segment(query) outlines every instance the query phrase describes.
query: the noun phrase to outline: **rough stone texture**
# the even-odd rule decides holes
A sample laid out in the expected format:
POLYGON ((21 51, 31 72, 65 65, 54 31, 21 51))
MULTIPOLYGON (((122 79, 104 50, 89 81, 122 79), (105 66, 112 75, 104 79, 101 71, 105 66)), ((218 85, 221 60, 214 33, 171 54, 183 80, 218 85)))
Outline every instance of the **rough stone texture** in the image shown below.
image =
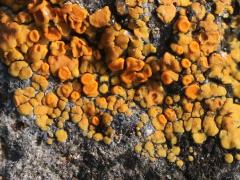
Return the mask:
MULTIPOLYGON (((99 143, 94 142, 83 137, 77 127, 70 123, 68 125, 68 130, 70 135, 69 142, 62 144, 54 144, 50 146, 43 141, 47 138, 34 124, 33 118, 28 118, 20 117, 16 111, 12 102, 12 94, 16 88, 26 86, 29 82, 22 82, 9 76, 6 67, 0 63, 0 179, 18 180, 33 179, 37 180, 42 179, 56 180, 61 179, 126 179, 175 179, 179 180, 184 179, 192 179, 196 180, 209 179, 227 179, 236 180, 240 179, 240 164, 236 163, 229 165, 225 164, 223 160, 223 150, 219 147, 216 139, 208 139, 204 145, 198 146, 192 144, 188 134, 180 137, 180 145, 183 152, 187 152, 190 145, 196 147, 198 154, 196 160, 190 163, 186 162, 186 167, 182 170, 178 169, 175 165, 167 163, 164 159, 156 162, 152 162, 139 156, 133 152, 133 146, 137 140, 134 134, 134 126, 137 116, 127 119, 123 116, 119 115, 114 121, 114 125, 118 133, 122 135, 118 142, 113 143, 109 146, 99 143)), ((150 40, 159 47, 159 55, 164 49, 163 44, 171 37, 167 35, 172 26, 161 26, 157 18, 153 17, 150 23, 150 27, 155 30, 150 40)), ((91 11, 110 3, 113 10, 112 0, 100 0, 96 1, 90 0, 81 0, 77 1, 91 11)), ((127 23, 127 19, 117 19, 123 23, 127 23)), ((136 115, 142 110, 136 109, 136 115)))

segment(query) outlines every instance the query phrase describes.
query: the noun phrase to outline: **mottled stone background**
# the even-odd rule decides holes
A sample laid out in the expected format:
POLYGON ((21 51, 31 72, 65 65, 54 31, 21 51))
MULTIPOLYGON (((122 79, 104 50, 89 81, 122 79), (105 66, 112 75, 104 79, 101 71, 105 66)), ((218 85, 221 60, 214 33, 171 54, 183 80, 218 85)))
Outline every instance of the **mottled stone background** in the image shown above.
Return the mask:
MULTIPOLYGON (((180 144, 183 154, 188 151, 189 144, 195 147, 198 153, 197 157, 194 162, 188 163, 187 161, 183 170, 178 169, 174 164, 170 164, 163 160, 159 160, 156 162, 151 162, 147 159, 143 159, 133 152, 133 146, 136 140, 134 133, 133 127, 137 117, 135 116, 127 119, 123 116, 117 117, 114 122, 117 132, 122 135, 120 141, 114 143, 109 146, 88 140, 82 136, 80 131, 76 126, 71 123, 67 124, 70 137, 68 142, 63 144, 54 144, 50 146, 45 143, 46 135, 39 130, 34 124, 34 120, 30 118, 20 117, 13 105, 12 100, 12 94, 16 88, 26 86, 29 82, 22 82, 9 76, 7 72, 7 68, 2 64, 0 64, 0 179, 18 180, 39 179, 49 180, 68 179, 82 179, 86 180, 91 179, 152 179, 175 179, 179 180, 184 179, 192 179, 196 180, 209 179, 230 179, 240 180, 240 163, 234 163, 228 166, 223 159, 223 150, 218 146, 219 142, 215 139, 208 139, 204 145, 198 146, 192 144, 187 134, 181 137, 180 144)), ((156 17, 153 16, 150 24, 153 34, 150 40, 158 47, 159 53, 163 52, 165 48, 164 44, 171 36, 170 32, 171 26, 163 26, 156 17)), ((106 4, 110 5, 112 10, 114 10, 113 1, 109 0, 79 0, 78 2, 92 12, 96 9, 106 4)), ((127 23, 127 19, 118 19, 122 24, 127 23)), ((136 109, 136 114, 139 113, 140 109, 136 109)))

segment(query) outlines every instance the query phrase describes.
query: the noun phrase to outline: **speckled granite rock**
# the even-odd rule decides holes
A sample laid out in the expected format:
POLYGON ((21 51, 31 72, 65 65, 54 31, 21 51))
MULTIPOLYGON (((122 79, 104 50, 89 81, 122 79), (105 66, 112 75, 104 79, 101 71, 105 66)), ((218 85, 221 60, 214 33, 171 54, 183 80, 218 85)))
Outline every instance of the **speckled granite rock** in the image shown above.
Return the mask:
MULTIPOLYGON (((180 145, 184 153, 190 145, 197 147, 198 157, 193 163, 186 163, 186 167, 182 170, 178 169, 175 165, 167 163, 164 159, 156 162, 151 162, 136 155, 133 151, 133 146, 135 139, 133 124, 135 116, 131 119, 127 119, 122 116, 117 117, 114 122, 118 133, 122 134, 122 138, 109 146, 91 141, 84 138, 76 127, 69 123, 70 140, 64 144, 53 144, 51 147, 44 142, 45 136, 34 124, 33 119, 20 117, 11 101, 13 91, 17 88, 24 86, 30 82, 21 82, 9 76, 5 66, 0 63, 0 179, 18 180, 33 179, 37 180, 42 179, 56 180, 61 179, 130 179, 175 179, 179 180, 184 179, 192 179, 196 180, 209 179, 240 179, 240 163, 229 165, 223 163, 222 154, 222 149, 218 147, 215 139, 208 139, 206 143, 202 146, 192 145, 188 135, 181 136, 180 145)), ((151 40, 154 44, 163 48, 159 50, 160 55, 164 47, 160 44, 164 44, 171 36, 166 36, 171 27, 167 27, 159 28, 159 22, 154 17, 150 23, 151 29, 155 29, 151 40)), ((91 11, 108 4, 112 7, 113 1, 109 0, 100 0, 96 1, 90 0, 80 0, 79 2, 91 11)), ((121 19, 122 23, 128 23, 123 19, 121 19)), ((136 114, 141 110, 137 109, 136 114)))

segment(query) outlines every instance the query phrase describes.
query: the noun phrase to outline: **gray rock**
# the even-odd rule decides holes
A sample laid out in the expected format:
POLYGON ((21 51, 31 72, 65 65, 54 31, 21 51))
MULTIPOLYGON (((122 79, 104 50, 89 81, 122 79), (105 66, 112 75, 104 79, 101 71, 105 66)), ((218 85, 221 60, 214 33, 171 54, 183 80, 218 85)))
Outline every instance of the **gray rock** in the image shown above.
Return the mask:
MULTIPOLYGON (((46 135, 36 127, 32 118, 24 118, 19 116, 12 102, 12 94, 16 88, 26 86, 30 81, 20 81, 9 76, 6 67, 0 63, 0 179, 16 180, 45 179, 49 180, 72 179, 82 179, 86 180, 91 179, 149 179, 153 180, 158 179, 175 179, 179 180, 184 179, 192 179, 196 180, 209 179, 240 179, 240 166, 238 162, 231 165, 226 165, 222 159, 223 150, 219 147, 216 139, 209 139, 202 147, 191 144, 191 140, 187 134, 180 138, 180 144, 183 154, 188 151, 189 145, 194 146, 198 153, 196 160, 190 163, 186 162, 186 167, 182 170, 178 169, 175 165, 168 163, 163 159, 152 162, 138 155, 133 152, 133 147, 137 140, 134 134, 134 124, 130 123, 136 121, 137 115, 129 120, 120 115, 114 120, 114 125, 118 133, 122 135, 119 141, 115 142, 108 146, 101 143, 94 142, 83 137, 79 130, 71 124, 67 124, 70 136, 69 141, 63 144, 59 144, 47 145, 44 141, 46 135)), ((154 15, 149 24, 152 30, 151 41, 158 47, 160 55, 166 48, 165 44, 171 37, 170 31, 172 25, 166 26, 162 25, 154 15)), ((98 8, 108 4, 113 9, 113 1, 109 0, 79 0, 78 2, 92 12, 98 8)), ((145 129, 145 133, 149 133, 150 126, 145 129)), ((136 110, 136 114, 138 114, 140 110, 136 110)), ((153 7, 148 8, 153 9, 153 7)))

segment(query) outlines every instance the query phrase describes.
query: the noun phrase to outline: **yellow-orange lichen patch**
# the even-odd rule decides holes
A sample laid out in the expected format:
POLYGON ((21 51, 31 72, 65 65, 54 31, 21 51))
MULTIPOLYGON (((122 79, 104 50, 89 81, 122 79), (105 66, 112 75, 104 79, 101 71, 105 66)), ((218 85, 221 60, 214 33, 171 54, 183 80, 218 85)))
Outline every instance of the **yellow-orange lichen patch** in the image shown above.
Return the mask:
POLYGON ((214 117, 208 116, 207 115, 204 119, 203 124, 204 132, 209 136, 216 136, 218 134, 219 130, 216 123, 214 119, 214 117))
POLYGON ((98 83, 95 81, 94 81, 90 84, 84 85, 83 90, 83 91, 86 95, 90 97, 94 97, 98 95, 98 83))
POLYGON ((240 134, 240 130, 239 128, 235 128, 229 131, 223 130, 221 130, 219 135, 221 142, 222 147, 226 149, 231 149, 235 148, 240 149, 240 139, 238 138, 240 134))
POLYGON ((157 131, 152 135, 151 140, 152 142, 156 144, 161 144, 166 142, 166 139, 164 133, 161 131, 157 131))
POLYGON ((53 108, 57 107, 58 101, 58 97, 53 93, 51 92, 47 94, 46 97, 45 102, 48 106, 53 108))
POLYGON ((140 38, 146 40, 149 38, 149 29, 144 21, 138 20, 137 19, 135 26, 134 24, 133 32, 134 30, 134 35, 138 38, 140 38))
POLYGON ((177 81, 178 79, 178 77, 179 75, 170 70, 166 70, 168 71, 164 71, 161 75, 161 79, 163 83, 163 84, 168 85, 172 83, 174 82, 172 81, 177 81))
POLYGON ((49 109, 49 107, 44 105, 38 105, 40 106, 35 106, 34 109, 34 114, 37 115, 46 115, 48 113, 49 109))
POLYGON ((23 61, 15 61, 17 62, 13 62, 10 66, 8 71, 12 76, 17 77, 18 77, 23 80, 29 79, 33 74, 33 73, 27 62, 23 61))
POLYGON ((29 57, 32 62, 35 62, 45 58, 47 54, 48 50, 46 45, 38 44, 33 45, 31 48, 30 48, 28 52, 29 52, 29 57))
POLYGON ((106 99, 107 98, 101 97, 97 97, 96 100, 96 105, 100 108, 106 109, 108 105, 108 103, 106 99))
POLYGON ((178 2, 180 6, 186 7, 190 5, 191 5, 192 2, 189 0, 178 0, 180 1, 176 1, 178 2))
POLYGON ((33 43, 37 43, 39 41, 40 37, 40 35, 38 31, 36 30, 32 30, 29 34, 29 38, 33 43))
POLYGON ((57 141, 62 143, 66 141, 68 137, 68 135, 66 131, 62 129, 60 129, 56 131, 55 135, 57 139, 57 141))
POLYGON ((79 61, 76 59, 71 59, 67 56, 63 55, 59 56, 49 56, 48 61, 50 68, 51 73, 54 75, 56 75, 56 74, 60 68, 65 67, 67 67, 71 72, 74 77, 77 76, 77 77, 79 76, 79 72, 78 67, 79 61))
POLYGON ((161 5, 156 9, 158 17, 165 23, 170 23, 176 15, 176 7, 172 4, 168 4, 170 5, 161 5))
POLYGON ((185 94, 188 98, 193 100, 197 98, 200 92, 200 87, 196 84, 191 84, 193 85, 189 85, 185 90, 185 94))
POLYGON ((197 18, 201 20, 203 19, 206 13, 206 9, 205 9, 204 5, 203 5, 198 2, 193 2, 191 5, 192 10, 195 12, 197 18))
POLYGON ((183 86, 184 85, 186 86, 192 83, 194 79, 193 75, 189 74, 191 75, 185 75, 182 79, 183 86))
POLYGON ((36 121, 35 119, 35 124, 43 131, 47 131, 49 128, 47 124, 48 118, 48 116, 47 115, 43 115, 41 116, 37 116, 36 121))
POLYGON ((62 41, 56 41, 52 42, 50 46, 51 54, 55 56, 60 56, 65 54, 66 52, 65 43, 62 41))
POLYGON ((216 97, 220 96, 224 96, 228 93, 227 92, 225 88, 214 83, 207 83, 209 84, 205 84, 201 86, 201 94, 200 92, 199 96, 200 94, 199 99, 205 98, 216 97))
POLYGON ((143 68, 145 63, 144 62, 144 61, 134 58, 130 57, 129 56, 126 60, 127 68, 128 71, 139 71, 143 68))
POLYGON ((173 51, 178 55, 182 55, 184 53, 184 49, 183 46, 173 43, 170 45, 170 46, 173 51))
POLYGON ((27 101, 30 99, 22 94, 23 93, 17 94, 16 91, 13 99, 13 100, 16 107, 17 107, 22 104, 27 102, 27 101))
POLYGON ((192 136, 193 139, 196 144, 201 144, 206 140, 206 136, 205 133, 204 133, 196 132, 198 133, 193 133, 192 136))
POLYGON ((114 38, 114 43, 122 49, 126 49, 128 47, 129 37, 126 32, 127 31, 122 31, 124 30, 120 31, 121 33, 117 35, 115 39, 114 38))
POLYGON ((24 60, 24 56, 23 55, 20 51, 15 48, 13 49, 12 49, 7 52, 5 52, 3 56, 4 56, 4 63, 9 66, 12 62, 23 60, 24 60))
POLYGON ((66 66, 59 68, 58 73, 58 77, 59 77, 61 81, 65 81, 71 79, 72 76, 70 71, 68 67, 66 66))
POLYGON ((82 118, 78 124, 79 128, 83 130, 83 131, 87 131, 89 126, 89 122, 87 117, 84 113, 82 117, 82 118))
POLYGON ((123 70, 124 68, 124 64, 125 60, 123 58, 119 58, 115 60, 114 60, 110 63, 108 65, 109 69, 114 72, 117 71, 123 70))
MULTIPOLYGON (((32 86, 15 90, 13 100, 19 114, 33 117, 37 126, 48 134, 48 143, 52 144, 54 135, 51 130, 59 129, 55 133, 55 138, 60 142, 65 142, 68 136, 67 131, 63 129, 69 119, 78 126, 86 137, 109 144, 114 140, 121 140, 121 136, 115 132, 115 118, 119 113, 127 118, 134 118, 140 106, 139 120, 136 124, 136 134, 140 141, 135 148, 136 152, 153 160, 165 156, 169 162, 174 162, 181 168, 184 164, 178 144, 179 135, 189 131, 195 144, 202 144, 210 136, 214 137, 219 136, 222 147, 227 150, 232 149, 240 149, 240 107, 237 103, 240 96, 239 49, 240 43, 236 36, 235 30, 239 27, 239 18, 234 14, 230 16, 236 4, 231 5, 230 0, 219 0, 213 3, 216 7, 211 12, 207 12, 206 3, 201 1, 195 2, 188 0, 159 0, 159 7, 152 9, 153 0, 126 0, 116 1, 117 12, 126 19, 126 24, 121 21, 117 23, 111 17, 111 12, 108 6, 89 14, 87 10, 77 4, 69 3, 63 3, 59 0, 33 0, 27 5, 25 1, 8 0, 0 2, 9 5, 9 11, 19 9, 23 4, 27 6, 16 15, 0 9, 0 55, 2 60, 6 64, 11 75, 26 81, 32 86), (156 27, 149 23, 150 16, 155 10, 164 27, 156 27), (164 48, 154 40, 160 38, 163 30, 168 30, 167 34, 173 37, 167 39, 164 48), (228 51, 223 47, 221 41, 226 37, 226 43, 230 45, 228 51), (231 18, 231 24, 225 24, 224 18, 231 18), (53 77, 59 77, 60 81, 52 82, 53 77), (229 28, 231 28, 232 35, 227 37, 229 28), (216 14, 224 17, 217 18, 216 14)), ((228 164, 233 162, 233 155, 226 151, 225 160, 228 164)), ((196 154, 192 148, 187 160, 193 161, 196 154)))
MULTIPOLYGON (((68 3, 64 4, 61 10, 62 13, 64 14, 59 17, 63 16, 64 21, 59 24, 63 25, 63 28, 60 29, 67 29, 69 25, 75 32, 76 32, 80 34, 84 33, 86 30, 88 26, 88 22, 86 22, 86 18, 88 17, 88 13, 87 10, 79 6, 78 4, 77 4, 68 3), (64 24, 67 23, 67 25, 64 24)), ((68 30, 64 30, 66 31, 65 35, 69 34, 68 30)))
POLYGON ((135 73, 134 72, 130 72, 126 71, 121 74, 121 79, 124 83, 129 85, 133 83, 135 78, 135 73))
POLYGON ((47 63, 42 63, 40 68, 39 72, 41 75, 45 75, 48 76, 49 74, 49 64, 47 63))
POLYGON ((37 86, 41 87, 42 90, 46 90, 49 84, 48 80, 43 76, 34 74, 32 78, 32 82, 33 80, 32 84, 32 86, 34 82, 35 84, 35 89, 39 89, 38 88, 37 86))
POLYGON ((233 155, 231 153, 227 153, 226 155, 225 153, 224 159, 226 163, 231 164, 234 160, 233 155))
POLYGON ((26 103, 19 105, 19 107, 17 109, 20 114, 26 116, 32 115, 33 113, 33 108, 31 104, 27 102, 26 103))
POLYGON ((23 11, 19 12, 15 18, 15 21, 22 24, 30 23, 33 19, 31 15, 27 12, 23 11))
POLYGON ((81 78, 81 82, 84 86, 85 85, 91 84, 95 82, 95 78, 93 74, 89 73, 86 73, 82 75, 81 78))
POLYGON ((190 68, 191 66, 191 61, 187 60, 189 59, 184 58, 183 60, 182 58, 181 64, 183 68, 190 68))
POLYGON ((161 66, 162 64, 162 69, 163 71, 168 70, 170 70, 176 73, 182 72, 181 71, 181 67, 179 61, 174 57, 176 56, 174 56, 168 52, 166 52, 163 57, 162 59, 161 66))
POLYGON ((137 6, 133 8, 129 7, 128 10, 129 16, 134 19, 139 19, 139 17, 142 13, 143 15, 143 9, 140 7, 137 6))
POLYGON ((169 108, 168 108, 164 110, 164 114, 166 118, 170 121, 176 121, 177 120, 177 116, 175 111, 173 109, 169 108))
POLYGON ((70 99, 75 102, 76 101, 80 98, 80 93, 77 91, 73 91, 70 96, 70 99))
POLYGON ((191 26, 191 24, 186 16, 181 16, 177 22, 177 27, 180 32, 186 33, 190 30, 191 26))
POLYGON ((70 45, 71 45, 73 57, 78 58, 84 56, 92 56, 93 53, 92 48, 89 47, 84 39, 76 37, 77 36, 74 36, 71 41, 70 45))
POLYGON ((68 98, 71 94, 73 90, 73 88, 72 83, 67 83, 63 84, 63 85, 59 87, 58 92, 58 93, 61 97, 61 93, 64 97, 68 98))
POLYGON ((109 25, 110 18, 111 16, 111 12, 108 6, 106 6, 103 8, 98 10, 89 17, 90 24, 95 27, 99 28, 109 25))
POLYGON ((192 41, 189 45, 189 47, 190 51, 194 53, 199 52, 200 49, 199 44, 198 42, 194 41, 192 41))
POLYGON ((100 123, 100 121, 98 117, 96 116, 94 116, 91 121, 91 122, 94 126, 98 126, 100 123))
POLYGON ((165 116, 166 115, 160 114, 157 118, 160 123, 165 126, 167 122, 167 120, 165 116))

